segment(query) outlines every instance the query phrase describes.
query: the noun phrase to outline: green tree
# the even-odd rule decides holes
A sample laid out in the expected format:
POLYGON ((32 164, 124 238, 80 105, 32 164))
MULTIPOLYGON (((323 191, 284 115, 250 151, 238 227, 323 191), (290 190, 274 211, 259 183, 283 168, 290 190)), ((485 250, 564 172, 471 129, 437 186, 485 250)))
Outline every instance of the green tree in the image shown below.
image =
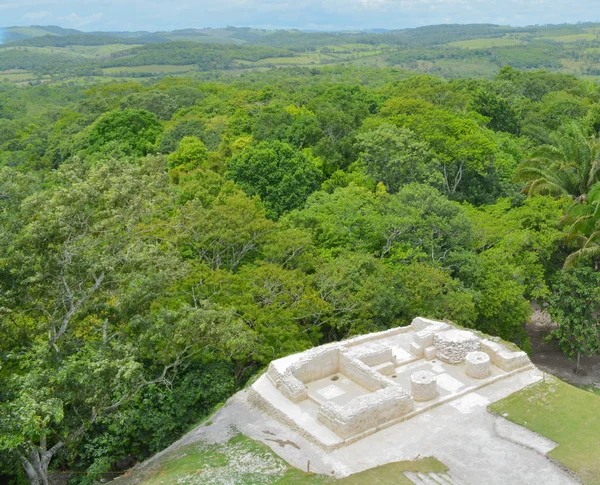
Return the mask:
POLYGON ((564 266, 565 269, 571 268, 584 259, 594 259, 600 256, 600 183, 597 183, 590 188, 587 200, 585 204, 574 203, 567 210, 563 222, 568 226, 567 235, 567 241, 575 244, 579 248, 570 254, 565 261, 564 266))
POLYGON ((195 168, 202 168, 208 160, 208 150, 202 141, 195 137, 187 136, 180 141, 176 151, 168 156, 168 169, 174 169, 180 167, 186 170, 191 170, 195 168))
POLYGON ((141 157, 156 152, 156 144, 162 131, 162 126, 155 114, 142 110, 126 109, 122 111, 111 112, 103 116, 93 124, 85 142, 87 154, 94 155, 114 156, 121 155, 141 157))
POLYGON ((399 190, 401 186, 412 183, 427 183, 441 187, 443 183, 440 166, 427 144, 419 139, 414 132, 405 128, 399 128, 390 124, 383 124, 376 129, 360 135, 356 138, 361 158, 366 167, 366 173, 373 177, 377 182, 382 182, 389 192, 393 193, 399 190))
POLYGON ((276 142, 264 142, 248 146, 230 160, 227 166, 227 177, 232 179, 250 196, 259 195, 264 204, 269 217, 276 219, 285 213, 302 206, 309 195, 318 188, 321 175, 312 159, 285 143, 276 142))
POLYGON ((488 127, 493 130, 515 134, 519 133, 520 125, 518 112, 510 101, 502 97, 487 89, 479 89, 474 95, 471 106, 471 108, 480 114, 489 118, 488 127))
POLYGON ((584 201, 591 186, 599 181, 600 161, 600 142, 594 137, 589 137, 580 125, 571 123, 551 135, 553 143, 549 145, 545 145, 536 150, 531 158, 522 162, 517 169, 515 176, 518 181, 526 182, 524 191, 530 194, 544 194, 556 196, 565 196, 584 201))
POLYGON ((581 355, 591 356, 600 352, 600 273, 589 267, 578 266, 571 269, 558 272, 552 281, 551 287, 552 291, 547 299, 549 312, 559 327, 551 333, 551 337, 555 339, 562 351, 572 358, 576 357, 576 365, 575 372, 579 371, 579 363, 581 355))

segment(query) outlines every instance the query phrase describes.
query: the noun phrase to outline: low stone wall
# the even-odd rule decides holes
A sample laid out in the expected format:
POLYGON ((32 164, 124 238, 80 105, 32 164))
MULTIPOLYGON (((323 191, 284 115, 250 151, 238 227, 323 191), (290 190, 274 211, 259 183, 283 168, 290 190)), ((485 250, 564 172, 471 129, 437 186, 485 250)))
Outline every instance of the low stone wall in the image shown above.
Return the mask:
POLYGON ((289 368, 284 374, 278 385, 276 387, 282 394, 293 402, 298 403, 308 398, 308 393, 305 384, 295 377, 289 368))
POLYGON ((346 351, 350 356, 359 360, 369 366, 374 366, 386 363, 387 362, 391 362, 395 364, 396 360, 392 348, 387 345, 380 343, 368 343, 363 347, 352 348, 346 351))
POLYGON ((401 334, 406 333, 414 329, 409 325, 404 327, 399 327, 384 331, 355 337, 341 342, 339 343, 345 348, 351 348, 371 341, 383 339, 395 336, 401 334))
POLYGON ((387 387, 395 385, 395 382, 385 377, 366 364, 359 360, 350 356, 348 352, 341 351, 339 355, 339 371, 346 376, 369 391, 374 392, 387 387))
POLYGON ((317 380, 327 377, 337 372, 339 368, 339 357, 340 351, 336 346, 331 348, 321 349, 317 348, 318 352, 308 351, 306 355, 290 366, 290 370, 295 377, 305 384, 317 380))
POLYGON ((505 346, 487 339, 483 339, 481 342, 481 350, 489 355, 492 363, 496 366, 505 371, 508 372, 530 364, 530 360, 526 353, 522 351, 512 351, 505 346))
POLYGON ((444 326, 448 327, 449 325, 444 322, 433 320, 420 317, 416 317, 411 323, 411 327, 415 332, 419 332, 423 330, 432 325, 439 326, 444 326))
POLYGON ((394 386, 370 394, 361 396, 354 399, 343 407, 330 402, 323 404, 318 413, 318 419, 342 438, 346 439, 374 428, 405 415, 414 409, 413 399, 399 386, 394 386))
POLYGON ((268 378, 272 383, 282 394, 295 403, 300 402, 308 398, 307 390, 305 384, 328 376, 337 373, 339 366, 339 347, 335 346, 328 346, 314 349, 305 353, 302 357, 288 367, 282 374, 274 363, 270 363, 267 373, 268 378))

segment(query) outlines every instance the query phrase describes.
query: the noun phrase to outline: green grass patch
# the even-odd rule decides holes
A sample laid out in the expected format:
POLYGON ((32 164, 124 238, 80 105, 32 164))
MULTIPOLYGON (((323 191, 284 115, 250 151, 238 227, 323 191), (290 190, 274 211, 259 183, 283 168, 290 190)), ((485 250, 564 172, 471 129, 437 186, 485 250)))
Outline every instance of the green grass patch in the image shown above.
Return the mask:
POLYGON ((507 38, 482 38, 478 39, 473 39, 462 41, 451 42, 447 44, 448 46, 468 49, 483 49, 497 47, 503 47, 524 45, 524 42, 517 39, 507 38))
POLYGON ((72 53, 78 54, 93 59, 100 58, 104 58, 121 51, 130 49, 135 47, 139 47, 139 45, 123 44, 108 44, 110 45, 89 46, 75 45, 62 48, 48 48, 59 52, 72 53))
POLYGON ((435 473, 443 473, 449 470, 447 467, 434 457, 427 457, 416 461, 405 461, 392 463, 365 471, 336 481, 335 483, 341 485, 386 485, 390 484, 399 485, 413 485, 412 481, 405 477, 404 472, 435 473))
POLYGON ((36 78, 36 76, 32 74, 27 72, 21 73, 8 73, 8 74, 0 72, 0 81, 7 81, 18 82, 16 83, 22 82, 29 81, 36 78))
MULTIPOLYGON (((265 58, 255 62, 246 62, 242 64, 257 66, 272 65, 281 66, 285 65, 289 66, 296 65, 306 65, 316 63, 318 63, 319 59, 318 55, 312 55, 310 54, 305 56, 285 57, 279 57, 265 58)), ((241 63, 241 61, 237 61, 241 63)))
POLYGON ((118 67, 104 68, 103 71, 105 75, 115 75, 124 73, 143 74, 162 74, 183 73, 190 72, 195 70, 195 65, 148 65, 144 66, 138 66, 118 67))
POLYGON ((576 388, 555 378, 547 378, 546 382, 542 382, 518 392, 502 400, 490 405, 490 409, 516 423, 555 441, 558 445, 549 455, 576 473, 586 484, 593 485, 600 484, 600 397, 590 392, 576 388))
POLYGON ((541 40, 549 40, 557 42, 567 43, 571 43, 581 41, 591 41, 596 39, 597 35, 591 33, 583 34, 578 34, 561 36, 543 37, 538 38, 541 40))
POLYGON ((241 485, 385 485, 392 483, 396 485, 413 485, 403 472, 444 473, 449 469, 432 456, 414 461, 407 461, 392 463, 343 478, 338 480, 334 477, 306 472, 290 466, 266 445, 239 434, 226 443, 220 444, 192 444, 172 452, 158 459, 144 471, 136 472, 140 474, 121 478, 118 483, 125 485, 135 482, 145 485, 170 485, 174 483, 181 485, 218 485, 235 483, 241 485))

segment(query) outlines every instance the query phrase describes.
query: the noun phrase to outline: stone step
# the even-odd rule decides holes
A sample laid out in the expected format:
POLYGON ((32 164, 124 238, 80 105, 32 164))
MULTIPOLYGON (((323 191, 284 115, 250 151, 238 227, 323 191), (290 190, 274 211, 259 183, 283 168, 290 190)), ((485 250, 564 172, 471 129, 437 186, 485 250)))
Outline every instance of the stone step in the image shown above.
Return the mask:
POLYGON ((419 477, 419 474, 415 472, 404 472, 404 475, 411 481, 416 485, 425 485, 425 481, 424 483, 419 477))
POLYGON ((408 472, 404 472, 404 475, 416 485, 464 485, 463 482, 458 480, 448 473, 428 473, 408 472))
POLYGON ((456 485, 449 476, 445 473, 430 473, 429 476, 435 480, 441 485, 456 485))
POLYGON ((463 481, 453 476, 451 472, 448 472, 443 475, 445 476, 447 480, 449 480, 452 485, 467 485, 463 481))
POLYGON ((438 481, 434 480, 436 479, 431 476, 431 474, 422 473, 418 473, 418 477, 421 479, 423 484, 428 485, 440 485, 438 481))

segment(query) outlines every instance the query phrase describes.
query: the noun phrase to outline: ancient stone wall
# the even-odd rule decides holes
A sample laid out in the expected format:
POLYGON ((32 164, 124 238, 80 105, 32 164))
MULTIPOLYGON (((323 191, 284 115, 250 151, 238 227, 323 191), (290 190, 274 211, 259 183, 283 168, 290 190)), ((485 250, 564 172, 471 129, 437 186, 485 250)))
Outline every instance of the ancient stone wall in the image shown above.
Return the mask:
POLYGON ((359 360, 350 356, 347 352, 342 351, 339 355, 339 368, 340 372, 369 391, 373 392, 387 387, 395 385, 395 383, 359 360))
POLYGON ((483 339, 481 342, 481 351, 486 352, 490 357, 491 361, 494 365, 507 372, 530 364, 530 361, 526 353, 522 351, 512 351, 505 346, 487 339, 483 339))
POLYGON ((374 428, 405 415, 414 410, 414 403, 411 397, 399 386, 394 386, 369 394, 357 397, 344 406, 340 406, 329 402, 322 404, 318 414, 318 419, 342 438, 346 439, 374 428))

